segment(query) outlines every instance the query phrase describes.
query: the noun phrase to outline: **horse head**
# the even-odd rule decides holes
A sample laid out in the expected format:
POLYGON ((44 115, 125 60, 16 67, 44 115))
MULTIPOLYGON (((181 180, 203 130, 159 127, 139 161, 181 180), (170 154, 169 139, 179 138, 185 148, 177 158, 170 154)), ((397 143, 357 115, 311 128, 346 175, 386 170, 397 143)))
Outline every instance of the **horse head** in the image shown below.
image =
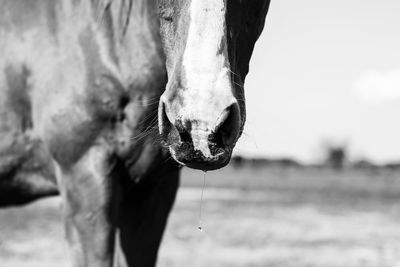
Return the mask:
POLYGON ((158 0, 158 13, 160 21, 161 35, 163 47, 166 58, 166 65, 168 77, 166 88, 160 99, 158 112, 160 133, 167 145, 173 158, 178 162, 192 168, 206 170, 218 169, 228 164, 234 147, 243 130, 245 119, 244 83, 248 70, 249 61, 256 41, 262 32, 270 0, 158 0))

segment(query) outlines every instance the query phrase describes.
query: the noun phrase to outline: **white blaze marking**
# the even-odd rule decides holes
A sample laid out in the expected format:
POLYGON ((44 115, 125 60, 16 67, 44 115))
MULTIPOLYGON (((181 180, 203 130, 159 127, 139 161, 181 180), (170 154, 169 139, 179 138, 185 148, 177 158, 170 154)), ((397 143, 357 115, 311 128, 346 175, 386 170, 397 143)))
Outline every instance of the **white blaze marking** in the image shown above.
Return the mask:
POLYGON ((225 18, 226 14, 226 5, 225 0, 192 0, 190 8, 190 22, 186 46, 183 57, 183 68, 186 80, 187 89, 184 93, 184 107, 183 116, 190 120, 195 119, 200 120, 206 124, 200 125, 201 129, 192 128, 192 137, 195 149, 200 150, 206 157, 211 156, 208 146, 207 139, 208 135, 215 128, 216 120, 222 111, 234 101, 231 87, 227 46, 225 18))
MULTIPOLYGON (((190 22, 186 47, 183 58, 183 65, 189 85, 194 85, 197 87, 201 87, 211 82, 209 79, 199 79, 199 76, 204 76, 207 74, 215 74, 223 68, 225 61, 225 55, 217 53, 219 52, 221 43, 225 41, 225 47, 226 49, 225 26, 225 5, 224 0, 192 0, 190 8, 190 22)), ((214 77, 214 75, 206 75, 210 76, 214 77)))
POLYGON ((202 131, 200 130, 194 131, 192 130, 191 134, 193 142, 194 149, 197 150, 201 151, 204 156, 207 157, 211 157, 212 155, 209 148, 208 144, 208 140, 209 132, 202 131))

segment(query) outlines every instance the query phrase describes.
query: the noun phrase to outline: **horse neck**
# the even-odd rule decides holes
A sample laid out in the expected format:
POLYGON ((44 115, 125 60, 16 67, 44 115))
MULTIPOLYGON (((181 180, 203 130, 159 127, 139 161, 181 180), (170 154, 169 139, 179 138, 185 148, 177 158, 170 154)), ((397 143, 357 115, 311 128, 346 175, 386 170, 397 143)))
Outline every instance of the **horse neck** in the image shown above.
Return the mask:
POLYGON ((143 86, 148 87, 149 81, 157 81, 164 78, 165 74, 165 61, 159 33, 159 23, 157 15, 157 0, 107 0, 112 1, 109 12, 104 19, 109 20, 104 25, 106 34, 108 34, 108 39, 113 41, 112 45, 114 49, 122 75, 127 81, 129 85, 135 84, 135 88, 143 86))
POLYGON ((166 73, 165 72, 165 61, 159 34, 159 22, 157 16, 157 0, 69 0, 66 9, 68 14, 72 14, 76 17, 82 18, 79 28, 85 29, 90 23, 90 28, 99 33, 101 45, 108 55, 109 62, 114 62, 115 68, 119 73, 118 77, 125 86, 125 87, 135 91, 144 90, 146 94, 154 95, 160 93, 159 91, 164 89, 166 73), (149 88, 154 88, 149 91, 149 88))

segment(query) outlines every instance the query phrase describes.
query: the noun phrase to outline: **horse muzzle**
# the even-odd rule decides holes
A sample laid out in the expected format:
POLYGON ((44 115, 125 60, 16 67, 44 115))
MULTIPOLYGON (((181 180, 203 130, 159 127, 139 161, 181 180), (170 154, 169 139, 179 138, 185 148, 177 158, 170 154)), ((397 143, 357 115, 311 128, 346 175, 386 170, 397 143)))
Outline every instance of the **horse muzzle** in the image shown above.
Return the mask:
POLYGON ((159 123, 160 133, 163 139, 168 146, 172 157, 179 163, 188 167, 205 171, 218 169, 224 167, 229 163, 234 145, 239 137, 241 125, 239 105, 235 102, 219 112, 220 115, 208 120, 193 117, 191 118, 180 116, 174 120, 170 119, 171 115, 167 115, 166 104, 160 101, 159 114, 159 123))

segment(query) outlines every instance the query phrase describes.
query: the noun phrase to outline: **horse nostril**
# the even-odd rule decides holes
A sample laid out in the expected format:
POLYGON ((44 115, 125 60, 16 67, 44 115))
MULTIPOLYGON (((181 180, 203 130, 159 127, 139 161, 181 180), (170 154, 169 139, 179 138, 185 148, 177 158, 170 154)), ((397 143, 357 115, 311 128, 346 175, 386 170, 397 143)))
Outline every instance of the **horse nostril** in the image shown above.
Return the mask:
POLYGON ((159 131, 162 138, 167 139, 167 137, 172 127, 173 126, 168 117, 166 111, 165 103, 161 101, 160 102, 158 114, 159 122, 159 131))
POLYGON ((186 124, 187 125, 183 125, 182 121, 178 120, 180 121, 177 121, 175 126, 178 131, 180 138, 182 143, 192 143, 192 138, 190 133, 191 129, 191 125, 188 121, 186 124))
POLYGON ((181 143, 192 143, 192 138, 190 133, 191 129, 191 123, 186 121, 184 126, 181 120, 177 120, 173 123, 169 118, 167 114, 166 108, 166 104, 160 100, 158 115, 159 121, 159 131, 162 138, 166 141, 168 140, 179 141, 179 138, 181 143))
POLYGON ((238 104, 234 103, 225 110, 221 116, 214 133, 209 140, 212 143, 216 143, 220 147, 230 146, 235 142, 238 137, 240 128, 240 113, 238 104))

